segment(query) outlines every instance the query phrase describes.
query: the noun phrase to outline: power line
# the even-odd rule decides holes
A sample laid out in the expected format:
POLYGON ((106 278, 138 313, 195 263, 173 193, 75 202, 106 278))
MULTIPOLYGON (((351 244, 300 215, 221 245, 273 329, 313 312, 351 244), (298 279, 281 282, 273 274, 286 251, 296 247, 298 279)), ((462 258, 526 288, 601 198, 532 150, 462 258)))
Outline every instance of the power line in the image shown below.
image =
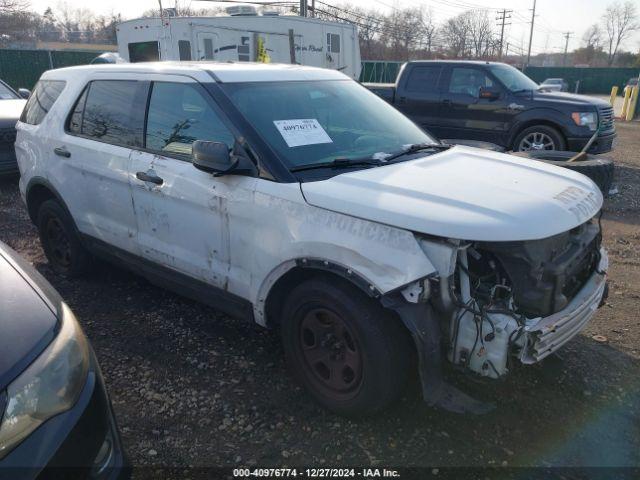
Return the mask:
POLYGON ((532 43, 534 26, 535 19, 536 13, 535 15, 536 7, 536 0, 533 0, 533 5, 531 21, 531 25, 529 43, 528 51, 527 56, 527 67, 529 64, 530 60, 532 43))
POLYGON ((563 66, 567 65, 566 64, 568 48, 569 39, 572 34, 573 36, 573 32, 567 31, 568 32, 564 32, 565 42, 564 54, 563 59, 563 66))
POLYGON ((499 58, 502 58, 503 45, 505 24, 506 20, 511 18, 510 14, 514 11, 512 10, 503 9, 495 19, 500 21, 499 25, 501 26, 500 35, 500 39, 499 58))

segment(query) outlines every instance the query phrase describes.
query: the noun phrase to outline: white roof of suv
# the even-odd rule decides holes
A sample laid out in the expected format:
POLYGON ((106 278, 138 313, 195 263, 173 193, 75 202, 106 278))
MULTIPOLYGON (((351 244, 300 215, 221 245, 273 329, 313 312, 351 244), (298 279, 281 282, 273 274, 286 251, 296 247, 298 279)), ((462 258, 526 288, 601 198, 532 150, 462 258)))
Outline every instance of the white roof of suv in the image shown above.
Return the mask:
POLYGON ((344 80, 350 78, 339 71, 306 66, 283 64, 270 64, 247 62, 229 63, 205 61, 201 62, 186 62, 147 62, 123 64, 108 64, 77 66, 48 71, 43 74, 43 78, 54 78, 59 76, 66 77, 68 73, 76 74, 81 72, 92 73, 96 72, 105 73, 116 73, 191 74, 204 72, 210 74, 215 81, 223 83, 238 82, 283 81, 322 80, 344 80))

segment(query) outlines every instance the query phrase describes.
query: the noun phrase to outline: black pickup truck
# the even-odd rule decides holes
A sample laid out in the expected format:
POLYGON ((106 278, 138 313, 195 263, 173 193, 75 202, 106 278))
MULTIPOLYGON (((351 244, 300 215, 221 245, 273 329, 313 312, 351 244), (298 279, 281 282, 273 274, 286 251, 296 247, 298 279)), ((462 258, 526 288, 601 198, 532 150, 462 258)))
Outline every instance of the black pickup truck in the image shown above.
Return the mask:
POLYGON ((476 61, 437 61, 410 61, 401 68, 395 84, 364 84, 368 88, 386 100, 435 136, 444 139, 478 140, 493 143, 514 151, 543 150, 581 150, 599 127, 598 136, 589 149, 589 153, 603 153, 612 150, 616 135, 613 110, 608 102, 585 96, 566 93, 539 91, 539 85, 515 68, 503 63, 476 61))

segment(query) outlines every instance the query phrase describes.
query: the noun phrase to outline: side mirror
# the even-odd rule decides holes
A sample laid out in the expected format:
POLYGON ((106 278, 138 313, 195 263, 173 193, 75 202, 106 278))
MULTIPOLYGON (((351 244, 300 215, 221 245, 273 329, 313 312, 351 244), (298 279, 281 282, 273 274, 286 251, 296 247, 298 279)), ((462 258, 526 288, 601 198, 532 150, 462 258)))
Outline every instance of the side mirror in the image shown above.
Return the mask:
POLYGON ((499 98, 501 93, 500 90, 494 87, 481 87, 479 93, 479 99, 495 100, 499 98))
POLYGON ((227 143, 196 140, 192 145, 193 165, 200 170, 220 176, 227 174, 233 174, 251 176, 257 176, 257 170, 254 164, 246 155, 243 148, 236 142, 231 154, 227 143))
POLYGON ((18 91, 19 96, 24 99, 28 99, 30 97, 31 93, 32 92, 28 89, 24 88, 20 88, 18 91))
POLYGON ((196 140, 192 146, 193 163, 195 167, 206 172, 215 173, 226 172, 233 166, 227 144, 220 142, 216 142, 196 140))

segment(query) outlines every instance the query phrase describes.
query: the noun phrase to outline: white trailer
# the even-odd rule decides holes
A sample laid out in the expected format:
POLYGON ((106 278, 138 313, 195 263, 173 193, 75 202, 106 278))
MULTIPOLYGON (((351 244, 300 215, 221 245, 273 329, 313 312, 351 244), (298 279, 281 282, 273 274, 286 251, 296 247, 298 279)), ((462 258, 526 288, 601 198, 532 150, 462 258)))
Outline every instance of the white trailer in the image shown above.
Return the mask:
POLYGON ((352 24, 325 21, 313 18, 270 14, 259 15, 249 7, 243 7, 241 15, 206 17, 183 17, 143 18, 122 22, 116 27, 120 57, 130 62, 169 60, 261 61, 276 63, 294 63, 338 70, 357 80, 360 73, 361 63, 357 29, 352 24))

